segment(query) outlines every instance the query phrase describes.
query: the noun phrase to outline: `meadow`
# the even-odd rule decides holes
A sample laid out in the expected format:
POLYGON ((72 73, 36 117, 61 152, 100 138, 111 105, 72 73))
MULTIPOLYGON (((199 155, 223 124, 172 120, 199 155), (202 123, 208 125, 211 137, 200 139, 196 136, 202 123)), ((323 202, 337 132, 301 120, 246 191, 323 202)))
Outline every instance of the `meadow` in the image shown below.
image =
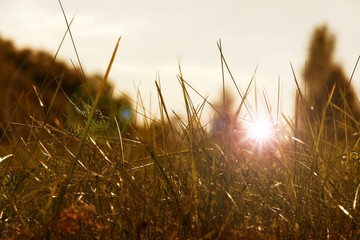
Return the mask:
MULTIPOLYGON (((298 89, 299 100, 293 118, 282 115, 280 109, 266 105, 262 119, 247 109, 252 103, 248 97, 255 88, 251 79, 245 92, 240 91, 226 61, 219 42, 223 76, 230 76, 241 101, 230 106, 225 84, 221 103, 211 103, 203 96, 203 102, 194 103, 188 92, 197 93, 183 77, 179 66, 179 89, 183 95, 186 116, 182 117, 167 108, 160 84, 156 82, 160 115, 158 119, 152 118, 140 101, 136 101, 132 110, 137 121, 142 121, 142 127, 133 125, 135 120, 121 126, 116 119, 103 118, 100 122, 97 116, 98 105, 118 48, 118 42, 94 100, 85 115, 85 119, 80 126, 69 128, 61 122, 57 125, 52 125, 47 122, 49 114, 44 112, 45 119, 35 119, 20 126, 27 129, 28 135, 14 139, 5 134, 2 138, 8 141, 0 147, 0 238, 5 239, 355 239, 360 236, 359 191, 360 186, 359 129, 360 123, 340 107, 328 101, 327 108, 337 113, 337 118, 332 121, 323 117, 316 124, 308 119, 299 124, 299 113, 304 115, 302 91, 298 89), (203 121, 202 113, 206 106, 214 111, 213 121, 203 121), (341 133, 332 127, 341 125, 341 133), (348 124, 348 119, 355 120, 355 124, 348 124), (260 120, 268 124, 259 125, 260 120)), ((296 73, 293 80, 298 84, 296 73)))

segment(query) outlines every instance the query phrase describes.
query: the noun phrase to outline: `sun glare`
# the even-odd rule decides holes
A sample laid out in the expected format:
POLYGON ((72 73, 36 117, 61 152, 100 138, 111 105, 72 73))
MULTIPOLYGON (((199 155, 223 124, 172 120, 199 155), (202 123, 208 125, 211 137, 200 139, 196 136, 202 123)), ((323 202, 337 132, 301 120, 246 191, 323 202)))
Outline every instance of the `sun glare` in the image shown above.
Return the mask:
POLYGON ((255 140, 257 142, 262 142, 270 140, 273 136, 273 132, 274 130, 272 124, 264 119, 259 119, 255 121, 250 123, 249 122, 248 130, 248 134, 247 132, 248 138, 255 140))

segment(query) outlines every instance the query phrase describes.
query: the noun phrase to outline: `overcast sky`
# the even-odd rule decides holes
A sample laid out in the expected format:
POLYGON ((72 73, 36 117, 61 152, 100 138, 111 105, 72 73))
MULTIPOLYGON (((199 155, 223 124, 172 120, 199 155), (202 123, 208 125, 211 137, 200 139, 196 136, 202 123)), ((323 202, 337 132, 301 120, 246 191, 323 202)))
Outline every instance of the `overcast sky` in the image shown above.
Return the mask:
MULTIPOLYGON (((159 73, 165 99, 171 109, 180 112, 184 110, 184 105, 181 99, 182 93, 176 77, 180 58, 184 78, 202 94, 213 100, 218 99, 222 82, 219 54, 216 43, 221 38, 224 53, 237 83, 244 90, 252 77, 255 69, 258 64, 256 76, 258 88, 266 91, 271 101, 276 102, 277 96, 276 87, 279 77, 282 84, 282 111, 290 116, 295 86, 290 66, 291 61, 297 74, 301 79, 301 71, 305 61, 308 42, 315 26, 326 23, 337 36, 337 60, 343 63, 346 71, 350 76, 360 52, 360 31, 358 27, 360 20, 360 0, 304 0, 300 1, 282 0, 216 0, 184 0, 180 1, 162 0, 143 1, 97 0, 61 0, 69 20, 75 16, 71 29, 84 69, 90 73, 104 73, 118 37, 123 37, 110 78, 117 84, 117 90, 135 96, 137 87, 141 91, 145 104, 149 105, 150 100, 157 102, 154 80, 159 73)), ((51 54, 55 52, 66 29, 66 25, 59 5, 58 0, 0 0, 0 35, 14 40, 19 47, 32 47, 48 50, 51 54)), ((61 58, 68 62, 75 57, 69 37, 60 52, 61 58)), ((360 69, 353 78, 358 90, 360 86, 360 69)), ((231 81, 227 77, 227 85, 233 89, 231 81)), ((194 102, 201 103, 200 99, 194 98, 194 102)))

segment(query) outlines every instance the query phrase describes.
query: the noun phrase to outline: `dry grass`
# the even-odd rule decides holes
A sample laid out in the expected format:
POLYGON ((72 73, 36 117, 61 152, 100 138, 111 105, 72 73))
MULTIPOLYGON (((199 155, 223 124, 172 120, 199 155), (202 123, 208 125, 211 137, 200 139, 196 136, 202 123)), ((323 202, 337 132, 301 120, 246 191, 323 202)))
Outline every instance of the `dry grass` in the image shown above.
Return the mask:
MULTIPOLYGON (((40 121, 34 121, 32 125, 27 125, 32 136, 0 148, 0 238, 6 239, 206 239, 356 239, 360 234, 359 194, 360 182, 359 141, 358 129, 348 129, 348 137, 341 139, 331 136, 331 129, 323 121, 318 125, 307 124, 306 134, 301 141, 296 134, 299 130, 295 120, 284 117, 279 123, 271 119, 272 113, 268 111, 268 116, 274 127, 274 134, 270 140, 261 144, 246 136, 247 122, 242 117, 241 112, 250 115, 246 107, 249 102, 247 97, 252 88, 252 80, 245 94, 238 92, 241 100, 233 114, 226 107, 218 108, 206 99, 198 105, 192 102, 188 92, 193 90, 182 76, 180 67, 179 81, 186 109, 186 118, 177 117, 177 121, 171 121, 161 87, 157 83, 161 120, 146 118, 143 131, 134 129, 133 135, 122 135, 119 128, 106 128, 101 133, 89 131, 94 115, 90 114, 85 128, 80 136, 58 127, 50 126, 40 121), (220 117, 215 119, 227 119, 220 129, 215 127, 210 129, 202 120, 202 112, 205 106, 211 106, 220 117)), ((219 44, 224 75, 228 74, 232 76, 219 44)), ((96 102, 92 109, 96 110, 96 102)))

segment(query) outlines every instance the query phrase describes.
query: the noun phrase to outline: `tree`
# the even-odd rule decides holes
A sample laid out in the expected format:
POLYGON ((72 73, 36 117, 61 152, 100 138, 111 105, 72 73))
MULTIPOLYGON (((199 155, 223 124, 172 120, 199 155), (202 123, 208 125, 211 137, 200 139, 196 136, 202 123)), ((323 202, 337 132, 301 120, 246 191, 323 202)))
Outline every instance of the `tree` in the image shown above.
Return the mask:
POLYGON ((348 125, 354 128, 358 127, 357 119, 360 119, 360 105, 353 87, 351 85, 349 79, 345 74, 342 66, 334 61, 334 57, 336 40, 335 35, 331 34, 325 24, 316 28, 312 36, 309 47, 308 54, 307 63, 303 71, 305 90, 301 91, 304 97, 303 101, 297 98, 297 111, 300 129, 310 129, 305 126, 310 124, 312 128, 318 129, 322 126, 326 126, 327 130, 336 131, 339 135, 344 135, 344 126, 348 125))
MULTIPOLYGON (((67 127, 68 117, 77 109, 82 109, 78 114, 84 113, 86 107, 91 107, 92 101, 95 97, 101 77, 97 75, 89 76, 85 76, 76 68, 67 66, 64 62, 53 58, 50 54, 43 51, 37 51, 30 49, 17 49, 11 41, 0 38, 0 63, 1 67, 0 74, 0 142, 6 142, 16 139, 20 136, 28 136, 31 132, 31 126, 37 121, 63 128, 67 127)), ((100 102, 98 111, 99 115, 103 115, 105 120, 118 117, 121 127, 132 120, 131 115, 131 102, 125 97, 114 99, 112 95, 112 86, 108 84, 100 102), (124 111, 126 109, 128 118, 125 117, 123 112, 119 115, 120 111, 124 111)))

